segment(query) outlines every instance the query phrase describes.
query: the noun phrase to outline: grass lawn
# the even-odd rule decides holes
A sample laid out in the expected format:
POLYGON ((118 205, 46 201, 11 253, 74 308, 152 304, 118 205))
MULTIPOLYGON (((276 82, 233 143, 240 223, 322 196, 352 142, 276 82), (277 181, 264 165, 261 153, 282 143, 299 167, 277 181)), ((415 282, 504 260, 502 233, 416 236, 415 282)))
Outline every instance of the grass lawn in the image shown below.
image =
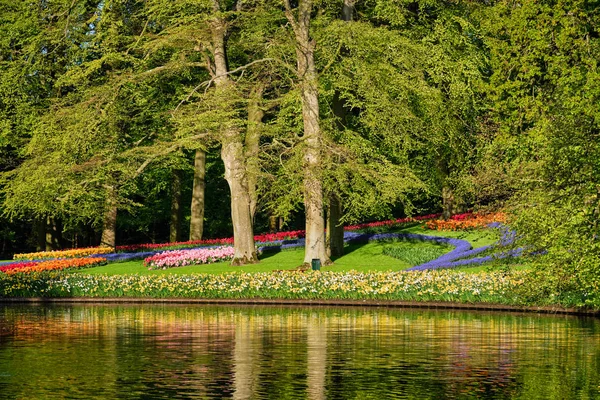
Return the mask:
MULTIPOLYGON (((304 248, 297 248, 274 253, 267 253, 263 254, 258 264, 238 267, 231 267, 228 262, 224 262, 202 265, 198 265, 150 271, 143 265, 143 261, 134 261, 119 263, 114 263, 81 271, 82 273, 99 274, 141 274, 145 275, 164 274, 181 274, 198 273, 219 274, 238 271, 249 272, 269 272, 275 270, 287 270, 294 269, 303 263, 304 253, 304 248)), ((338 271, 356 270, 360 271, 389 270, 402 270, 412 266, 405 262, 382 254, 385 243, 370 243, 357 245, 346 245, 344 256, 334 260, 334 265, 323 268, 323 270, 338 271)))
MULTIPOLYGON (((150 275, 204 273, 211 274, 218 274, 241 271, 246 272, 267 272, 275 270, 287 270, 294 269, 303 263, 304 249, 298 248, 274 253, 266 253, 261 256, 259 264, 237 267, 230 266, 228 262, 224 262, 204 265, 197 265, 160 270, 150 271, 143 265, 143 261, 133 261, 118 263, 82 270, 81 273, 92 274, 107 274, 114 275, 133 274, 150 275)), ((428 242, 400 242, 395 243, 383 242, 376 242, 365 244, 346 245, 344 255, 334 260, 334 265, 322 268, 323 270, 340 272, 353 270, 360 271, 399 271, 410 267, 414 264, 383 254, 384 248, 391 246, 429 249, 439 246, 428 242)), ((400 230, 394 232, 418 233, 429 235, 458 238, 469 241, 475 248, 495 243, 498 237, 497 232, 491 230, 479 231, 434 231, 422 228, 420 224, 400 230)), ((485 267, 462 268, 459 270, 471 272, 485 270, 485 267)), ((446 250, 451 251, 450 246, 446 250)))

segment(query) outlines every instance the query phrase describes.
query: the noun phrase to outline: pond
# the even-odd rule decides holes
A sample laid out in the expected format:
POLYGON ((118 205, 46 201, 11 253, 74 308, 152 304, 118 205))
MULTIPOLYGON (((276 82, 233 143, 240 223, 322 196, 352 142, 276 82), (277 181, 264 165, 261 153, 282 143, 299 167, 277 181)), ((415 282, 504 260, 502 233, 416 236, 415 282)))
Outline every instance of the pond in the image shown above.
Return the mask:
POLYGON ((548 399, 597 398, 600 394, 600 324, 598 319, 560 316, 413 309, 178 305, 0 305, 0 398, 29 399, 63 398, 152 399, 158 398, 311 399, 385 399, 389 398, 448 399, 486 398, 493 399, 548 399))

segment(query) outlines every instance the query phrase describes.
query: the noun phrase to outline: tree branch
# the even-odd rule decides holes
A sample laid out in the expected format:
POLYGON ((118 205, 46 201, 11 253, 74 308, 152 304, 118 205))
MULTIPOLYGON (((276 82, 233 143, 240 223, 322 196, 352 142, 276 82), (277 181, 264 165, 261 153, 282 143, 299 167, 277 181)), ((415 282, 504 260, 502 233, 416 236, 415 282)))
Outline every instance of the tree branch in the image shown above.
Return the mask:
POLYGON ((138 38, 136 42, 126 50, 125 54, 128 55, 130 50, 134 49, 138 45, 141 40, 143 36, 146 31, 148 25, 150 21, 150 18, 148 18, 138 38))
POLYGON ((154 74, 160 72, 164 70, 168 70, 172 68, 177 66, 184 67, 204 67, 208 66, 204 63, 196 62, 187 62, 182 64, 180 63, 173 63, 167 64, 148 70, 145 71, 139 74, 139 76, 145 76, 154 74))
MULTIPOLYGON (((138 177, 148 166, 152 162, 158 158, 169 154, 177 150, 181 147, 181 141, 178 141, 163 151, 153 155, 148 158, 138 167, 133 176, 134 179, 138 177)), ((185 140, 191 140, 200 139, 207 136, 210 133, 204 133, 185 138, 185 140)))
POLYGON ((66 19, 64 33, 64 34, 65 39, 68 35, 68 26, 69 26, 71 10, 73 9, 76 0, 72 0, 71 4, 68 9, 66 19))
POLYGON ((202 82, 191 91, 186 98, 181 101, 176 107, 173 111, 172 114, 178 111, 182 104, 189 101, 190 99, 201 87, 206 86, 207 90, 217 78, 234 74, 240 71, 243 71, 253 65, 259 63, 271 61, 277 61, 272 58, 264 58, 262 59, 256 60, 227 72, 213 75, 210 80, 202 82))
POLYGON ((288 20, 295 34, 297 34, 298 28, 298 21, 294 18, 289 0, 283 0, 285 9, 285 15, 288 20))

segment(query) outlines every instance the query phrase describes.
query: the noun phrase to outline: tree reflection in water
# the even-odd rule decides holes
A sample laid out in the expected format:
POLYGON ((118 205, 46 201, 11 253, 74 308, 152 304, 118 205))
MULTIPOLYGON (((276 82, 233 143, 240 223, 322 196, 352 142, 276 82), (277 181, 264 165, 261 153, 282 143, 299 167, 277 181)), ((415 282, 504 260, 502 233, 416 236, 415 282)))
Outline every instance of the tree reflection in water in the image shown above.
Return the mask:
POLYGON ((346 308, 232 307, 184 305, 149 306, 89 305, 59 306, 7 306, 0 306, 0 397, 5 398, 306 398, 315 399, 338 398, 523 398, 534 399, 599 397, 600 326, 597 320, 553 316, 439 311, 346 308))

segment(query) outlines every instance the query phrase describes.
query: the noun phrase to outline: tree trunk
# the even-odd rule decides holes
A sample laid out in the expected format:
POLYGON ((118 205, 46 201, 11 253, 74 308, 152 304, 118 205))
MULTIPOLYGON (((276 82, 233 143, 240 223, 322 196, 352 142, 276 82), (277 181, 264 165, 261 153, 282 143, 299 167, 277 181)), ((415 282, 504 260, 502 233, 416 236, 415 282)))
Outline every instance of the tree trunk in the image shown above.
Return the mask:
POLYGON ((301 85, 303 109, 304 135, 306 144, 304 156, 304 200, 306 216, 306 242, 304 263, 309 263, 314 259, 320 259, 322 265, 332 264, 326 253, 325 244, 325 232, 323 206, 323 194, 321 178, 321 133, 319 123, 319 113, 318 98, 313 56, 311 50, 310 55, 306 57, 311 66, 312 71, 305 75, 301 85))
POLYGON ((245 173, 245 166, 243 162, 240 162, 243 153, 241 143, 234 141, 224 142, 221 156, 225 166, 225 178, 229 184, 231 195, 231 208, 234 238, 234 244, 235 250, 232 265, 240 265, 257 262, 257 257, 254 242, 252 220, 250 210, 250 198, 244 177, 245 173))
POLYGON ((444 186, 442 189, 442 196, 443 218, 448 220, 454 213, 455 204, 454 201, 454 194, 452 189, 448 186, 444 186))
POLYGON ((57 250, 63 248, 64 242, 62 237, 63 229, 62 222, 54 217, 47 217, 45 223, 45 251, 57 250))
POLYGON ((356 1, 357 0, 344 0, 344 2, 342 12, 342 20, 347 21, 352 21, 354 17, 354 8, 356 1))
MULTIPOLYGON (((330 192, 328 195, 329 201, 329 205, 327 219, 327 251, 329 256, 339 257, 343 255, 344 249, 343 243, 344 239, 344 233, 343 226, 340 221, 343 214, 342 201, 338 195, 330 192)), ((334 114, 338 119, 336 124, 338 129, 341 131, 345 128, 343 122, 346 115, 343 100, 339 98, 339 94, 336 92, 334 96, 332 107, 334 114)), ((343 161, 338 155, 335 160, 339 163, 343 161)))
POLYGON ((45 250, 47 251, 58 250, 57 230, 57 226, 55 218, 50 216, 46 218, 45 225, 45 250))
POLYGON ((247 171, 248 190, 250 198, 250 210, 253 221, 254 220, 257 204, 257 179, 259 171, 259 151, 260 139, 262 128, 262 120, 264 116, 264 112, 261 107, 261 102, 264 89, 264 85, 260 83, 252 89, 248 105, 248 126, 245 141, 245 152, 247 171))
POLYGON ((322 159, 321 155, 322 135, 320 128, 317 77, 314 60, 314 54, 315 42, 309 36, 310 17, 312 9, 312 0, 299 0, 298 17, 295 19, 289 6, 290 1, 286 0, 286 16, 293 27, 296 41, 297 67, 301 93, 305 148, 303 163, 304 171, 303 187, 306 218, 306 239, 304 263, 309 265, 313 259, 319 259, 322 265, 330 265, 331 261, 326 252, 325 239, 325 228, 323 208, 323 192, 321 178, 321 167, 322 159))
POLYGON ((278 229, 278 217, 273 215, 272 214, 269 218, 269 231, 272 232, 276 232, 278 229))
POLYGON ((104 247, 116 248, 116 230, 117 212, 116 189, 114 186, 110 186, 107 190, 107 197, 105 207, 105 211, 103 223, 103 227, 101 241, 100 245, 104 247))
POLYGON ((329 201, 327 225, 327 252, 330 257, 338 257, 344 255, 344 230, 343 225, 339 222, 342 215, 342 206, 337 195, 331 194, 329 197, 329 201))
MULTIPOLYGON (((329 204, 327 224, 327 235, 326 239, 327 247, 327 255, 337 257, 344 255, 344 230, 340 220, 343 214, 341 198, 333 193, 329 193, 329 204)), ((340 131, 344 129, 344 124, 346 116, 346 112, 344 106, 344 102, 337 91, 334 95, 332 107, 334 115, 337 117, 337 127, 340 131)), ((349 22, 353 20, 354 16, 354 8, 355 0, 344 0, 342 11, 342 20, 349 22)))
POLYGON ((201 240, 203 235, 203 228, 205 204, 205 183, 206 161, 206 152, 202 150, 197 150, 195 154, 193 187, 191 207, 190 230, 190 240, 201 240))
POLYGON ((34 229, 36 240, 36 251, 41 251, 45 250, 46 246, 46 220, 41 218, 36 218, 34 221, 34 229))
MULTIPOLYGON (((253 227, 247 178, 247 168, 245 159, 243 138, 240 131, 233 127, 227 127, 221 135, 221 157, 225 166, 225 178, 229 184, 231 195, 231 208, 234 239, 234 255, 231 265, 240 265, 258 262, 254 241, 253 227)), ((227 89, 232 83, 227 75, 228 70, 227 65, 225 48, 226 26, 225 21, 220 17, 215 17, 211 22, 213 45, 213 52, 215 68, 215 83, 217 90, 222 93, 226 93, 227 89)), ((219 11, 218 4, 215 0, 215 12, 219 11)))
POLYGON ((181 192, 182 170, 173 170, 172 173, 171 196, 170 226, 170 231, 169 242, 176 242, 180 240, 181 205, 181 192))

